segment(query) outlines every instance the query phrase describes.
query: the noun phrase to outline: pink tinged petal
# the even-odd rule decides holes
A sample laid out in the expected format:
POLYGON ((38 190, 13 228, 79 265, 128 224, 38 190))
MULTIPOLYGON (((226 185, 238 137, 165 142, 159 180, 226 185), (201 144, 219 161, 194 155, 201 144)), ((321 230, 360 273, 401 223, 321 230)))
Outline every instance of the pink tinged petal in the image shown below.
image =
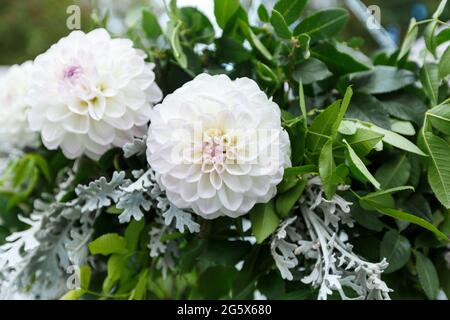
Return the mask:
POLYGON ((240 193, 234 192, 228 188, 226 187, 222 187, 218 192, 219 197, 221 202, 225 208, 231 211, 234 211, 238 210, 241 205, 243 201, 243 195, 240 193))
POLYGON ((214 187, 212 185, 210 181, 209 176, 208 174, 203 174, 198 182, 198 191, 200 198, 210 198, 216 195, 216 191, 214 187))
POLYGON ((221 188, 222 188, 223 182, 221 176, 216 172, 214 171, 209 174, 210 182, 215 189, 218 190, 221 188))
POLYGON ((90 130, 90 124, 89 117, 75 114, 73 114, 68 117, 62 122, 62 126, 68 131, 73 133, 84 134, 88 133, 90 130))
POLYGON ((114 128, 113 128, 103 121, 91 121, 91 127, 88 133, 89 137, 95 142, 99 144, 106 145, 111 144, 114 140, 115 136, 115 132, 114 128))
POLYGON ((102 119, 105 112, 106 106, 106 100, 103 96, 99 95, 93 99, 88 102, 88 108, 89 114, 91 118, 98 121, 102 119))

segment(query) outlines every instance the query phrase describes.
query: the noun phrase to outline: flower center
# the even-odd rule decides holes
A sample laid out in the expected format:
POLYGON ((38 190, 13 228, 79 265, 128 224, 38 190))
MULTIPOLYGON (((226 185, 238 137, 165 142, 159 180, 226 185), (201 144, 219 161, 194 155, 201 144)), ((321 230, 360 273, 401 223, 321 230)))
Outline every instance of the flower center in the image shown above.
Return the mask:
POLYGON ((233 160, 237 142, 237 137, 233 135, 225 134, 222 130, 218 129, 209 129, 204 132, 203 137, 203 160, 208 163, 211 163, 215 165, 223 165, 226 161, 233 160))
POLYGON ((64 71, 64 79, 69 81, 72 82, 78 78, 81 75, 82 71, 81 67, 76 65, 71 65, 73 66, 68 66, 64 71))

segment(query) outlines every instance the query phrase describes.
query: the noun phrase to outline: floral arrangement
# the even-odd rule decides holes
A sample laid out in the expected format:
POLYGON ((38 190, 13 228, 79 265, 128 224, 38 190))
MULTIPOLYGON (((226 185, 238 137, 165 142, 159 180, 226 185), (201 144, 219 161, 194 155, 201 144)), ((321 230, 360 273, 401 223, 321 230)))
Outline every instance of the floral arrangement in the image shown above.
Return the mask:
POLYGON ((33 60, 11 68, 0 83, 0 143, 2 159, 0 166, 0 299, 345 299, 436 298, 450 297, 450 91, 450 48, 438 57, 435 49, 450 40, 449 25, 439 19, 447 1, 442 2, 430 20, 412 21, 404 41, 398 50, 374 52, 370 57, 361 52, 359 39, 338 40, 350 14, 341 7, 307 13, 305 0, 279 0, 271 11, 262 5, 257 9, 258 21, 252 24, 238 0, 215 0, 215 24, 194 7, 179 8, 174 0, 167 5, 169 21, 164 28, 149 8, 143 9, 141 18, 123 35, 111 35, 104 27, 105 19, 98 19, 97 28, 88 32, 74 31, 33 60), (407 59, 413 43, 423 30, 427 50, 422 64, 407 59))

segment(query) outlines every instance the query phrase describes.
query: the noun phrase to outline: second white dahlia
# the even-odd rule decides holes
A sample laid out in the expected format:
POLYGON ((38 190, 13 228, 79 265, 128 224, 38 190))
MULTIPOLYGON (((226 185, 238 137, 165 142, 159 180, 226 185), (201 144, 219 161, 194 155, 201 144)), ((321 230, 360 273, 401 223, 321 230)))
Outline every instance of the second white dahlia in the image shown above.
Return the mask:
POLYGON ((275 196, 277 184, 281 182, 285 167, 290 166, 290 143, 287 133, 281 128, 280 111, 278 105, 269 99, 252 79, 242 78, 233 81, 225 75, 211 76, 203 73, 170 95, 152 110, 147 145, 147 157, 150 165, 156 173, 159 184, 166 191, 168 199, 180 208, 189 208, 205 218, 211 219, 223 215, 235 217, 245 214, 257 203, 265 203, 275 196))
POLYGON ((37 146, 38 140, 36 134, 30 130, 27 119, 27 115, 29 111, 29 106, 26 101, 26 97, 30 81, 33 62, 29 61, 19 65, 12 66, 0 80, 0 147, 6 150, 11 149, 22 149, 26 147, 33 147, 37 146))
POLYGON ((155 82, 154 65, 145 62, 145 54, 134 48, 132 41, 125 39, 112 39, 105 29, 97 29, 91 32, 74 31, 54 45, 45 53, 37 57, 34 63, 29 99, 31 110, 29 114, 30 129, 40 132, 44 145, 49 149, 61 148, 66 157, 73 159, 85 154, 93 159, 97 159, 105 152, 114 146, 120 147, 132 140, 133 136, 143 136, 146 132, 151 106, 162 98, 162 94, 155 82))

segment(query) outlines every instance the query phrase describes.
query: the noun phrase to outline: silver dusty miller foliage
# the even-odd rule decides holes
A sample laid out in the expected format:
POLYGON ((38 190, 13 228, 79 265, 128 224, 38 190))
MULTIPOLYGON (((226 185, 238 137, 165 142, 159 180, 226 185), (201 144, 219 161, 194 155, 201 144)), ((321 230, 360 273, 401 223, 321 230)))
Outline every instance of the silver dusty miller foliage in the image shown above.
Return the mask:
MULTIPOLYGON (((156 264, 165 274, 175 266, 175 259, 178 255, 178 244, 176 240, 164 241, 164 236, 179 231, 199 232, 199 224, 194 221, 191 213, 176 208, 167 198, 156 182, 156 178, 152 169, 132 171, 133 180, 127 179, 125 172, 114 172, 111 180, 102 177, 85 186, 81 185, 75 188, 76 198, 68 202, 62 202, 63 197, 73 187, 74 170, 67 170, 61 174, 62 178, 57 180, 56 196, 45 195, 34 203, 34 210, 30 217, 19 217, 23 222, 29 225, 29 229, 11 234, 4 245, 0 246, 0 299, 57 299, 68 290, 66 282, 68 268, 73 265, 81 266, 87 263, 89 253, 87 245, 92 239, 94 221, 103 209, 113 205, 122 210, 118 220, 122 223, 128 223, 132 219, 141 220, 145 213, 153 209, 156 215, 154 222, 155 226, 151 229, 149 247, 151 257, 159 259, 156 264)), ((124 153, 128 157, 145 153, 145 144, 143 139, 137 139, 124 147, 124 153)))
MULTIPOLYGON (((273 236, 271 242, 271 252, 282 277, 288 280, 294 279, 291 269, 309 273, 300 280, 304 283, 318 288, 318 299, 324 300, 336 290, 342 299, 389 299, 390 290, 380 276, 382 272, 387 268, 388 264, 385 259, 378 263, 367 262, 352 252, 352 245, 343 240, 339 235, 339 225, 344 224, 352 228, 353 222, 350 213, 351 204, 337 194, 330 200, 325 199, 320 177, 314 177, 308 181, 306 190, 299 202, 299 209, 302 217, 294 216, 285 220, 273 236), (311 268, 301 268, 299 264, 300 255, 307 261, 312 260, 311 268), (349 295, 347 288, 354 293, 349 295)), ((339 186, 341 190, 347 187, 339 186)))
POLYGON ((22 221, 31 227, 27 230, 13 233, 7 239, 6 244, 0 246, 0 299, 54 299, 59 297, 67 291, 66 280, 68 267, 72 265, 80 266, 86 264, 88 255, 87 244, 90 240, 93 233, 93 225, 95 218, 94 211, 83 215, 82 209, 85 204, 80 198, 64 203, 60 201, 73 177, 73 172, 67 172, 64 180, 59 183, 59 191, 55 197, 46 194, 41 199, 34 201, 34 210, 29 218, 21 217, 22 221))

